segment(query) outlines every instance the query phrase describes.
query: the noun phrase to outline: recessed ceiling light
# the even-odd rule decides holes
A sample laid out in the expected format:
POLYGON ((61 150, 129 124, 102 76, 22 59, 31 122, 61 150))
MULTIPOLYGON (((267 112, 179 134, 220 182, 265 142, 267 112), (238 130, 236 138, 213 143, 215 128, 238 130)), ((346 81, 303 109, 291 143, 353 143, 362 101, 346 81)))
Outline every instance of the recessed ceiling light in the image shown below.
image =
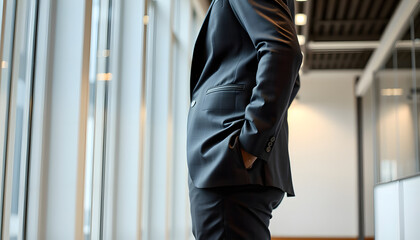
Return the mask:
POLYGON ((384 96, 402 96, 403 94, 403 89, 399 88, 390 88, 386 89, 381 89, 381 95, 384 96))
POLYGON ((305 25, 307 21, 307 17, 306 14, 303 14, 299 13, 301 14, 296 14, 295 19, 296 26, 297 25, 305 25))

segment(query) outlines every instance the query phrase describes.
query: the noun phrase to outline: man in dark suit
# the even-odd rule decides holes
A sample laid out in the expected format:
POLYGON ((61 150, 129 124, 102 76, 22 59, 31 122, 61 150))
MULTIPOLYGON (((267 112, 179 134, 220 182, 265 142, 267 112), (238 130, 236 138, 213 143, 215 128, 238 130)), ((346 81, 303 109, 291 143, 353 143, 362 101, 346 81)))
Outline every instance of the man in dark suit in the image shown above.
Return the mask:
POLYGON ((191 105, 188 117, 187 150, 191 212, 194 236, 198 239, 270 239, 268 227, 272 210, 279 205, 285 193, 289 196, 294 196, 288 152, 288 135, 287 110, 298 91, 300 83, 298 73, 302 60, 302 55, 297 38, 294 20, 294 0, 213 0, 200 31, 195 44, 192 64, 190 86, 191 105))

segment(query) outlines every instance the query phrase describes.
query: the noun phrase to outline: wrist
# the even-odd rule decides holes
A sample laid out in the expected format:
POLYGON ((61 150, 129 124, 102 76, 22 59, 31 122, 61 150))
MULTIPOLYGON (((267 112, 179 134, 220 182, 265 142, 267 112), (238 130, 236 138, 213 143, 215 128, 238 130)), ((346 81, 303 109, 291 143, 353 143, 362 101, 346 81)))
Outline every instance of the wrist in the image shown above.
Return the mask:
POLYGON ((251 168, 254 162, 256 161, 257 157, 247 152, 242 148, 241 149, 242 159, 246 168, 251 168))

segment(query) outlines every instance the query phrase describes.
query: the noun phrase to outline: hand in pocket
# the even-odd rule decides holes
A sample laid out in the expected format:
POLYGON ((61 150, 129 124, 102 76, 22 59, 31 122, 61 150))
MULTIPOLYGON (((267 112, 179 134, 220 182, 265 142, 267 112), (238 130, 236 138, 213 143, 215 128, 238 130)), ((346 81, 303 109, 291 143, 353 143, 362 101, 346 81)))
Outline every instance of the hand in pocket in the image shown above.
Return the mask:
POLYGON ((256 161, 257 157, 256 157, 253 155, 245 151, 244 149, 240 148, 241 150, 242 159, 246 169, 248 169, 252 168, 254 162, 256 161))

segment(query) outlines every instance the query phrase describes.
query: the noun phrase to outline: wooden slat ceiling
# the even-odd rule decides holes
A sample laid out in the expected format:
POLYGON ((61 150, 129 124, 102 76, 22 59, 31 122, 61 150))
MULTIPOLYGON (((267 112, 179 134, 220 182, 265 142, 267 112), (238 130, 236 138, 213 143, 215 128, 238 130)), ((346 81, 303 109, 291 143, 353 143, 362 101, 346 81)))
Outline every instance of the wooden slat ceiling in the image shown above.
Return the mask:
MULTIPOLYGON (((385 64, 384 68, 389 69, 393 69, 394 67, 400 69, 411 69, 413 64, 412 63, 412 53, 410 49, 400 49, 398 50, 394 50, 388 60, 385 64)), ((420 54, 417 50, 415 57, 416 68, 420 68, 420 54)))
MULTIPOLYGON (((308 0, 312 1, 311 18, 308 22, 309 26, 309 41, 356 41, 379 40, 384 30, 400 0, 308 0)), ((299 6, 299 10, 303 10, 303 5, 309 2, 296 2, 299 6)))
MULTIPOLYGON (((371 41, 379 41, 389 21, 398 5, 400 0, 310 0, 303 2, 296 2, 296 13, 304 13, 308 15, 306 42, 328 42, 371 41), (305 5, 310 2, 309 12, 305 12, 305 5)), ((305 62, 303 68, 305 71, 310 70, 344 69, 364 69, 373 51, 369 49, 341 50, 312 50, 305 47, 305 62)), ((304 35, 304 27, 297 26, 298 34, 304 35)))
MULTIPOLYGON (((305 13, 308 17, 306 26, 297 26, 297 31, 299 35, 306 35, 306 43, 311 42, 315 43, 320 42, 330 42, 379 41, 384 31, 401 0, 317 0, 295 1, 295 13, 305 13)), ((373 52, 373 49, 353 49, 349 50, 339 49, 333 50, 329 49, 321 50, 323 49, 311 50, 306 45, 302 47, 305 56, 303 70, 306 71, 310 70, 364 69, 373 52)), ((398 50, 397 56, 401 69, 410 65, 411 58, 410 51, 406 50, 398 50)), ((420 14, 415 17, 414 23, 415 29, 415 36, 420 39, 420 14)), ((401 40, 411 40, 410 32, 408 28, 406 32, 403 36, 401 40)), ((384 67, 388 68, 392 67, 392 55, 384 67)), ((420 64, 420 58, 415 60, 420 64)))
POLYGON ((309 51, 305 56, 305 65, 309 65, 313 69, 318 69, 316 70, 325 69, 333 69, 331 70, 340 69, 362 69, 365 65, 369 58, 372 53, 371 49, 370 51, 331 51, 327 52, 321 51, 309 51))

